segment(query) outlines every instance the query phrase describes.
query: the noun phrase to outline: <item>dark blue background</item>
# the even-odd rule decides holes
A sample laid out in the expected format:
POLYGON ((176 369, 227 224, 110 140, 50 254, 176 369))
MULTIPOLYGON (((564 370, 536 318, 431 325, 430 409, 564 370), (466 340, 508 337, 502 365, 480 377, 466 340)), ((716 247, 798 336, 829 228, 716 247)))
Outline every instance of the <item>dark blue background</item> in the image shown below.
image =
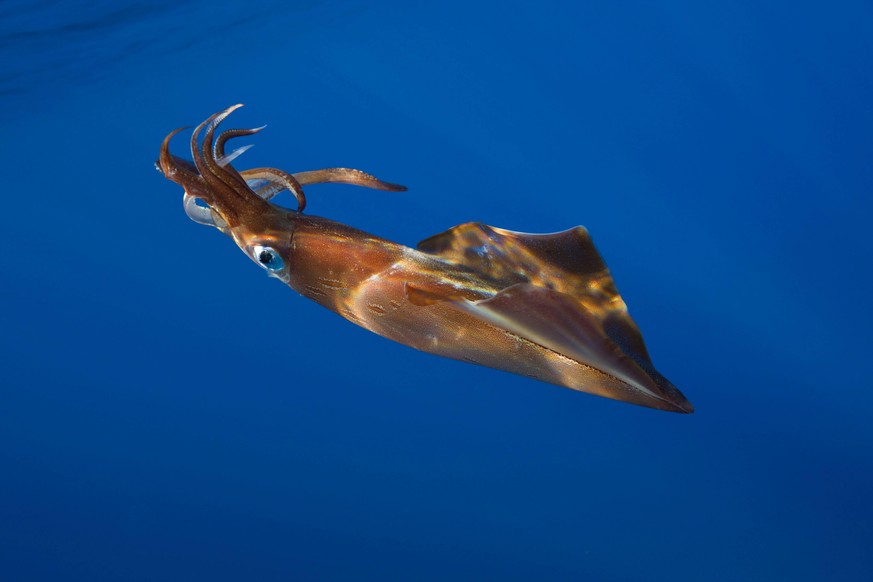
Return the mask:
POLYGON ((870 376, 873 155, 873 6, 868 2, 397 2, 296 2, 282 8, 247 2, 5 2, 0 5, 0 111, 3 220, 0 268, 0 577, 4 580, 792 580, 868 580, 873 564, 873 387, 870 376), (404 195, 327 185, 308 189, 310 211, 409 244, 470 219, 530 233, 587 225, 610 267, 659 367, 698 407, 691 417, 643 409, 416 352, 365 332, 270 280, 217 231, 190 222, 181 209, 181 191, 152 168, 161 138, 236 102, 247 104, 230 126, 269 125, 238 164, 298 171, 336 165, 360 168, 411 187, 404 195))

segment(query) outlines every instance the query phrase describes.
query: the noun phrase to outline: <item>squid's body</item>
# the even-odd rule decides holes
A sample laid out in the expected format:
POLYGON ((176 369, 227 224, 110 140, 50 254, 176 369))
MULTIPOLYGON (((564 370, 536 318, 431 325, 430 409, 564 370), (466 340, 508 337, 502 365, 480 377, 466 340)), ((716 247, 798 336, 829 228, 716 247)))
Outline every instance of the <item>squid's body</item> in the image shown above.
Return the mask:
POLYGON ((195 130, 191 142, 194 165, 169 153, 169 135, 162 146, 159 167, 165 176, 184 187, 187 213, 196 221, 217 227, 230 236, 250 258, 300 293, 372 332, 416 349, 503 370, 585 392, 667 411, 693 412, 691 404, 653 367, 640 333, 626 309, 607 268, 583 227, 546 235, 518 233, 475 223, 463 224, 421 242, 415 250, 327 219, 300 213, 306 204, 302 186, 322 182, 340 182, 393 191, 405 189, 355 170, 339 168, 289 174, 269 167, 238 172, 229 164, 243 149, 225 155, 224 144, 230 138, 252 134, 259 130, 228 130, 215 137, 216 128, 238 105, 211 117, 195 130), (299 201, 296 213, 270 203, 268 199, 287 188, 299 201), (206 127, 205 138, 198 144, 198 135, 206 127))

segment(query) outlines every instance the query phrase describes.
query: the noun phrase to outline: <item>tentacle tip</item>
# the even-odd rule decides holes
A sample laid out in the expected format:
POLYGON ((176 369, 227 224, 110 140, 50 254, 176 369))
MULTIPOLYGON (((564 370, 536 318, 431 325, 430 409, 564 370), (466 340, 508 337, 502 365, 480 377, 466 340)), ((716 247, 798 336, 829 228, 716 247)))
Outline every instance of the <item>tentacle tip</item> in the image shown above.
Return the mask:
POLYGON ((165 138, 162 143, 162 148, 168 148, 170 140, 176 135, 181 132, 190 129, 191 126, 184 126, 177 128, 170 132, 165 138))
POLYGON ((245 106, 241 103, 237 103, 227 108, 219 114, 221 121, 235 111, 245 106))
POLYGON ((172 138, 177 134, 185 130, 189 129, 190 126, 184 126, 176 129, 171 132, 166 136, 161 145, 158 159, 156 163, 156 168, 168 178, 175 173, 175 164, 173 161, 173 157, 169 151, 169 145, 172 138))

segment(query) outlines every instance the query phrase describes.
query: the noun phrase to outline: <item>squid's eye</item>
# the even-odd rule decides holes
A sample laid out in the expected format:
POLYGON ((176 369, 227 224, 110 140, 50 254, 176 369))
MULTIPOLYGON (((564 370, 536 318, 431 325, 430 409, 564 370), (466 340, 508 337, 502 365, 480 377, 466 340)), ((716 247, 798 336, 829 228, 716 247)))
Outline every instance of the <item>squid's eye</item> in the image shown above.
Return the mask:
POLYGON ((258 263, 266 269, 273 272, 282 270, 284 267, 284 262, 274 248, 258 245, 253 247, 252 252, 253 256, 258 263))

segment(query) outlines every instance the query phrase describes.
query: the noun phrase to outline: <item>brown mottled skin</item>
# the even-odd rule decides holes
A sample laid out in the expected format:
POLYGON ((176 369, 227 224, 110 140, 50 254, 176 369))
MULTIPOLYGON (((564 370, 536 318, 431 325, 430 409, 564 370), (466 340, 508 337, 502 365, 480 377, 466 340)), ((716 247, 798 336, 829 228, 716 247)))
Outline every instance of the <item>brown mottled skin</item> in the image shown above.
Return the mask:
POLYGON ((336 168, 291 174, 268 168, 239 172, 224 160, 224 142, 233 137, 252 134, 257 130, 231 130, 213 138, 217 126, 236 106, 211 117, 194 130, 191 143, 193 165, 169 153, 169 135, 162 145, 159 166, 166 177, 184 187, 187 195, 201 199, 211 208, 217 228, 228 234, 251 259, 261 264, 253 249, 268 248, 282 258, 283 267, 270 273, 304 296, 379 335, 420 350, 511 372, 585 392, 666 411, 693 412, 692 406, 678 390, 654 369, 637 327, 631 319, 607 269, 583 227, 548 235, 515 233, 477 223, 466 223, 422 242, 415 250, 327 219, 300 213, 305 203, 302 186, 322 182, 340 182, 393 191, 405 189, 356 170, 336 168), (297 213, 271 204, 269 198, 282 189, 289 189, 298 199, 297 213), (200 146, 197 138, 205 126, 206 132, 200 146), (251 187, 257 179, 265 184, 251 187))

